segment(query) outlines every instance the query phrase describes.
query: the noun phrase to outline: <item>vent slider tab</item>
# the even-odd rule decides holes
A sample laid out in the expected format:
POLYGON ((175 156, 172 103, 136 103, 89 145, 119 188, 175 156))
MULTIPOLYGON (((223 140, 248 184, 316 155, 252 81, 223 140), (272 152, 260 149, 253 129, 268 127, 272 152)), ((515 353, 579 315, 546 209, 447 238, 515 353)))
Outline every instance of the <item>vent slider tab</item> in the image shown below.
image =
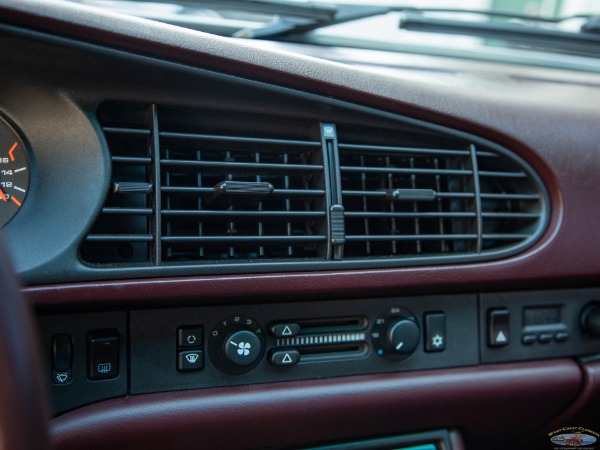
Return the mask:
POLYGON ((117 194, 148 194, 152 193, 153 187, 152 183, 136 182, 114 182, 111 187, 112 193, 117 194))
POLYGON ((269 196, 273 193, 274 189, 273 184, 266 182, 252 182, 230 181, 223 181, 214 186, 214 194, 206 200, 208 205, 214 205, 229 206, 235 204, 239 205, 240 203, 245 204, 258 202, 269 196))
POLYGON ((386 193, 386 199, 390 200, 399 201, 434 201, 437 197, 437 192, 431 189, 390 189, 385 191, 386 193))
POLYGON ((218 183, 214 188, 215 195, 271 195, 274 189, 272 183, 262 182, 251 182, 229 181, 225 181, 218 183))

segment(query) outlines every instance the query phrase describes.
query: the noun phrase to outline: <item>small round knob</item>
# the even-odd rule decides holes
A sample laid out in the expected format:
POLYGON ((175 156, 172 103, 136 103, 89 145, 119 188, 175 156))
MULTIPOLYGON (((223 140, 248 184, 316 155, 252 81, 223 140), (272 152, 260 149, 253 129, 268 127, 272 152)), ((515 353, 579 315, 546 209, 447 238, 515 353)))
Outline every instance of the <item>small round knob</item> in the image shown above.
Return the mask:
POLYGON ((392 362, 403 360, 408 357, 416 350, 419 345, 421 337, 421 333, 418 322, 414 314, 408 310, 400 307, 391 307, 376 319, 371 330, 371 336, 373 348, 378 355, 392 362))
POLYGON ((226 374, 240 375, 248 372, 259 364, 265 350, 265 337, 262 328, 252 318, 241 316, 234 316, 221 321, 211 332, 208 344, 208 354, 215 367, 226 374))
POLYGON ((402 320, 395 322, 390 328, 388 332, 387 341, 388 346, 391 352, 399 354, 411 354, 417 347, 420 340, 420 331, 415 322, 408 319, 402 319, 402 320))
POLYGON ((239 366, 248 366, 253 364, 258 359, 262 352, 262 345, 258 336, 250 330, 241 330, 233 333, 226 338, 224 342, 224 353, 227 360, 229 363, 239 366))
POLYGON ((595 338, 600 338, 600 303, 593 303, 586 306, 582 312, 581 317, 581 323, 583 331, 585 334, 595 338))

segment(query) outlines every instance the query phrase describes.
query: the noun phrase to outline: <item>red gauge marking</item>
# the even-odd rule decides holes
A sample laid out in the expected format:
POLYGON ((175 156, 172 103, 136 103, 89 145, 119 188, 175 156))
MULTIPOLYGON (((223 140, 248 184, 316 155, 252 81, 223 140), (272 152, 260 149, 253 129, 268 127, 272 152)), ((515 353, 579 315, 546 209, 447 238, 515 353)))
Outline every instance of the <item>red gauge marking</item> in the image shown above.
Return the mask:
POLYGON ((0 198, 5 202, 7 201, 7 197, 6 195, 0 187, 0 198))
POLYGON ((14 157, 13 153, 16 148, 18 144, 16 141, 12 146, 8 153, 11 160, 13 162, 15 161, 15 157, 14 157))
POLYGON ((20 207, 21 207, 22 203, 17 200, 13 195, 11 198, 11 200, 15 203, 20 207))

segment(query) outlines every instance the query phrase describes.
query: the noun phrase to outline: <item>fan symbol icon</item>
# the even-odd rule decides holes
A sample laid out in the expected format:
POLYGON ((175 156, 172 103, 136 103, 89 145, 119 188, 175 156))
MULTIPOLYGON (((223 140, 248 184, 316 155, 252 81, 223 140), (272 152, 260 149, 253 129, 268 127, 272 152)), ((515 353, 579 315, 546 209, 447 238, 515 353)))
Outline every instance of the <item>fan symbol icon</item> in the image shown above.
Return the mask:
POLYGON ((240 342, 237 346, 238 347, 237 352, 240 356, 247 356, 250 354, 251 344, 249 343, 244 342, 240 342))

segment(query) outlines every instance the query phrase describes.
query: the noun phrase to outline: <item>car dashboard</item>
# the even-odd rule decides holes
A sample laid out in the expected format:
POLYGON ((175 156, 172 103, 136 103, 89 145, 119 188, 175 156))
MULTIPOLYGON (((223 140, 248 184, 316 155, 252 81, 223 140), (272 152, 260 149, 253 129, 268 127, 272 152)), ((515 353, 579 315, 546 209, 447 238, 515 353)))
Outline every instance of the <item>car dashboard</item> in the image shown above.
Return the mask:
POLYGON ((396 448, 459 449, 498 448, 550 448, 556 430, 575 426, 591 435, 599 430, 600 274, 599 133, 600 82, 597 73, 276 42, 250 42, 220 37, 62 2, 8 1, 0 5, 1 60, 0 185, 4 202, 2 235, 37 330, 42 377, 50 399, 49 437, 52 448, 396 448))

